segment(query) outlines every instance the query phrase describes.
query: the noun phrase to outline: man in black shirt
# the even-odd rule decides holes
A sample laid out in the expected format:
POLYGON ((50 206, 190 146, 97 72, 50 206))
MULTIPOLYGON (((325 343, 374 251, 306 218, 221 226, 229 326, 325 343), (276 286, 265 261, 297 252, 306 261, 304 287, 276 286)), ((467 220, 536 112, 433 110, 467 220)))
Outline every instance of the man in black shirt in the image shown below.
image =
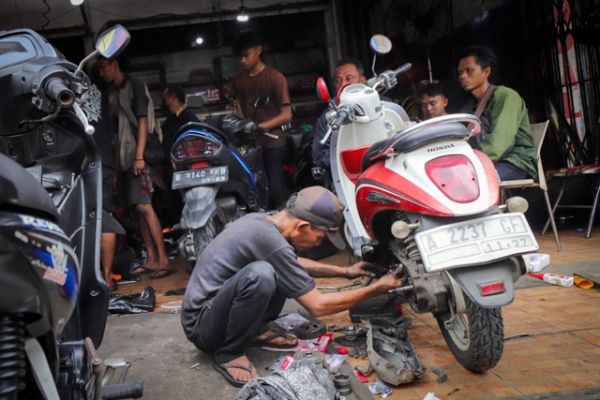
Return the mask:
POLYGON ((161 126, 163 134, 163 139, 162 143, 165 154, 165 158, 169 167, 166 168, 170 170, 170 158, 169 154, 172 146, 175 141, 177 132, 182 126, 189 122, 199 122, 199 120, 195 114, 186 107, 186 97, 183 88, 177 85, 172 85, 167 87, 163 93, 163 100, 168 109, 170 114, 161 126))
POLYGON ((168 109, 170 114, 161 126, 163 135, 162 145, 165 156, 165 161, 163 165, 163 174, 166 190, 161 193, 163 196, 163 203, 167 206, 164 212, 167 225, 171 226, 179 222, 181 215, 181 211, 183 206, 181 196, 178 191, 172 191, 171 186, 173 171, 171 163, 170 154, 171 149, 177 137, 177 133, 182 126, 190 122, 200 122, 195 114, 186 107, 186 97, 183 88, 177 85, 172 85, 167 87, 163 93, 163 102, 168 109))

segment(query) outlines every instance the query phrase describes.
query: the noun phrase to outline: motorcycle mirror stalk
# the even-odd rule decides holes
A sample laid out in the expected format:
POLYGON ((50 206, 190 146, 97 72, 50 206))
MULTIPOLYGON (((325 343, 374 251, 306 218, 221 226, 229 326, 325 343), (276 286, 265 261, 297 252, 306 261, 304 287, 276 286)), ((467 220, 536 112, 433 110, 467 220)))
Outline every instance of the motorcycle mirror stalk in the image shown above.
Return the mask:
POLYGON ((392 44, 389 38, 384 35, 380 34, 376 34, 371 37, 369 44, 374 53, 373 57, 372 66, 372 70, 373 76, 377 77, 377 73, 375 71, 375 67, 377 55, 384 55, 389 53, 392 48, 392 44))

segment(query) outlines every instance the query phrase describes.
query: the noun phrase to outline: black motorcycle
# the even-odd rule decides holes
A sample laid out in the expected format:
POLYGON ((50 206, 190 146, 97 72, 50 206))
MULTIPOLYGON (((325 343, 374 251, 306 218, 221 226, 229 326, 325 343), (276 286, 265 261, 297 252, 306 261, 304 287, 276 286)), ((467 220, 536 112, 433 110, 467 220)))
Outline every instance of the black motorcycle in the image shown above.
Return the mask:
POLYGON ((268 133, 251 121, 237 118, 233 116, 227 116, 212 124, 192 122, 185 125, 180 129, 171 150, 171 160, 174 166, 172 189, 181 191, 184 204, 180 225, 177 227, 184 232, 178 239, 179 255, 188 260, 194 260, 206 246, 227 224, 245 213, 265 210, 268 205, 268 184, 262 161, 262 150, 256 146, 256 134, 261 133, 268 133))
POLYGON ((0 32, 0 219, 0 399, 92 399, 141 397, 142 383, 105 385, 115 366, 107 365, 97 356, 95 349, 102 341, 107 316, 108 290, 100 272, 99 262, 102 209, 101 163, 93 137, 94 128, 88 124, 100 116, 100 94, 82 70, 84 64, 98 53, 107 58, 115 57, 129 43, 129 33, 119 24, 101 35, 96 44, 96 50, 77 66, 69 62, 41 36, 29 29, 0 32))

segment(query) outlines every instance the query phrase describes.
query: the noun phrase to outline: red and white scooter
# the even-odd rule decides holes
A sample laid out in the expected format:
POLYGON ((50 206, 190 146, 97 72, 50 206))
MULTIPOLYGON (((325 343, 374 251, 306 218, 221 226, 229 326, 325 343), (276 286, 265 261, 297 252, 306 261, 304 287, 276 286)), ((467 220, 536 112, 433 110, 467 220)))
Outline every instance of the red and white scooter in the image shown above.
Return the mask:
MULTIPOLYGON (((432 312, 451 351, 464 367, 474 372, 483 372, 497 365, 503 350, 503 321, 500 307, 512 303, 514 296, 513 283, 528 271, 528 265, 522 255, 537 250, 539 246, 523 214, 527 207, 526 199, 514 197, 501 204, 498 177, 492 161, 482 152, 472 149, 467 140, 479 132, 479 118, 469 114, 456 114, 439 117, 416 124, 409 121, 401 107, 381 101, 377 88, 392 88, 396 83, 396 76, 411 67, 407 64, 395 70, 376 75, 365 84, 353 84, 342 88, 328 115, 330 133, 323 140, 331 139, 331 172, 337 194, 345 205, 346 237, 355 255, 389 269, 401 264, 406 274, 405 286, 398 289, 416 312, 432 312)), ((389 39, 377 34, 370 42, 375 53, 383 54, 392 48, 389 39)), ((324 80, 318 80, 317 90, 323 100, 330 101, 324 80)))

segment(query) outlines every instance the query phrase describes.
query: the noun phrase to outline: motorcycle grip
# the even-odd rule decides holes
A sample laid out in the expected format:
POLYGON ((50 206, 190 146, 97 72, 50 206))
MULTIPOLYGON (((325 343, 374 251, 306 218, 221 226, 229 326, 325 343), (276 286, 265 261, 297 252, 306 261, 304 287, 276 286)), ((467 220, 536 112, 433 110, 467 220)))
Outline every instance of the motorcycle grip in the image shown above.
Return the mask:
POLYGON ((103 388, 102 393, 103 394, 102 398, 106 400, 123 399, 133 398, 135 399, 143 397, 143 381, 138 381, 136 382, 124 383, 107 385, 103 388))

